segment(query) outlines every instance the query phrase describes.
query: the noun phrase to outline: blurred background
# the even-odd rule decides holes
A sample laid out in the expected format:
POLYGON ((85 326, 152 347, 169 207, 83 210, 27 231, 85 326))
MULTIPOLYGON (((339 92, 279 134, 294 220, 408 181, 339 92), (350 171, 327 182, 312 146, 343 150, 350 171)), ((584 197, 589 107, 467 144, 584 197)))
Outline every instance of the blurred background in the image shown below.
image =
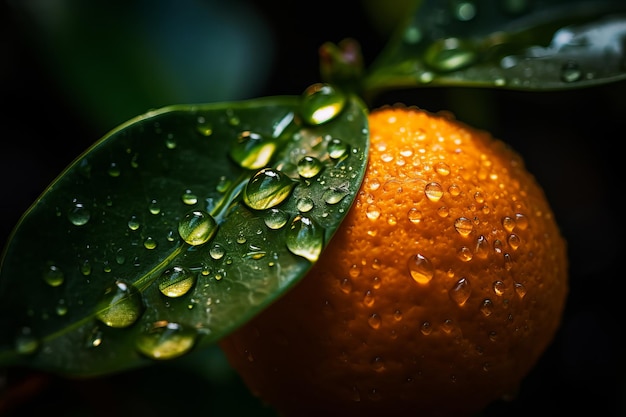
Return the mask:
MULTIPOLYGON (((18 219, 44 189, 81 152, 117 125, 150 109, 172 104, 226 101, 272 95, 296 95, 319 79, 318 48, 322 43, 352 37, 361 43, 366 66, 379 54, 407 0, 364 0, 339 6, 336 1, 322 0, 314 2, 186 0, 171 1, 69 0, 2 0, 0 7, 0 123, 1 129, 0 174, 2 181, 0 240, 3 246, 18 219)), ((373 106, 403 102, 433 111, 450 110, 460 120, 491 132, 518 150, 545 190, 568 243, 571 265, 570 292, 562 329, 535 369, 524 381, 517 399, 492 405, 484 416, 564 415, 573 411, 605 416, 626 416, 626 389, 624 343, 624 276, 620 259, 624 250, 619 203, 624 183, 623 158, 618 148, 626 130, 626 82, 578 90, 538 93, 460 88, 425 88, 418 90, 389 92, 377 98, 373 106)), ((0 416, 18 416, 40 412, 66 416, 160 416, 189 412, 212 416, 240 415, 275 416, 247 392, 216 348, 171 363, 90 381, 76 382, 34 372, 14 370, 0 372, 0 416)))

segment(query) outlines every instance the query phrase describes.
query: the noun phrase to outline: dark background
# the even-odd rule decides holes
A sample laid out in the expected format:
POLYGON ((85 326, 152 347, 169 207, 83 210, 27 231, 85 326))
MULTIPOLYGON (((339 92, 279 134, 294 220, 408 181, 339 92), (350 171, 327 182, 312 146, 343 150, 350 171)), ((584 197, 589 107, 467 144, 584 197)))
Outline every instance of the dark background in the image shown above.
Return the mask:
MULTIPOLYGON (((626 416, 624 342, 624 300, 626 292, 623 269, 624 215, 619 202, 624 192, 624 159, 620 150, 626 134, 626 86, 623 82, 585 89, 555 92, 527 92, 432 88, 388 93, 376 99, 374 106, 399 102, 417 105, 430 111, 451 110, 460 120, 487 130, 517 149, 544 188, 570 249, 570 292, 562 326, 555 340, 531 374, 524 380, 518 397, 511 402, 494 404, 484 414, 488 416, 563 415, 576 412, 601 416, 626 416)), ((71 94, 51 66, 25 16, 12 1, 0 4, 0 99, 3 105, 0 114, 0 172, 2 183, 0 242, 4 242, 22 213, 67 164, 111 128, 88 117, 76 96, 71 94)), ((59 415, 78 416, 151 414, 157 416, 206 410, 205 415, 273 415, 267 410, 260 409, 228 368, 222 368, 223 379, 208 382, 190 371, 191 366, 176 368, 158 364, 155 368, 79 383, 21 370, 0 372, 0 415, 14 416, 43 412, 59 415)), ((360 41, 367 65, 383 47, 386 37, 360 2, 343 6, 327 0, 307 4, 300 2, 264 1, 256 5, 256 11, 272 32, 272 62, 258 86, 247 93, 250 97, 281 94, 300 94, 308 85, 319 80, 317 48, 325 41, 337 42, 348 36, 360 41)), ((211 352, 208 360, 220 361, 219 352, 211 352)))

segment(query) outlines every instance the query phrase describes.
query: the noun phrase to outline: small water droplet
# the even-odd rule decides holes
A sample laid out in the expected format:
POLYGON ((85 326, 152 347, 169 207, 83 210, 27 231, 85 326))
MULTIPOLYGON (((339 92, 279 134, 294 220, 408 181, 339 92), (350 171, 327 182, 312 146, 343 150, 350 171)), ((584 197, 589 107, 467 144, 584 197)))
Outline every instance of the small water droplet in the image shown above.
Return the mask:
POLYGON ((375 299, 375 298, 371 290, 367 290, 364 295, 363 300, 363 304, 367 307, 371 307, 374 305, 375 299))
POLYGON ((451 196, 456 197, 460 195, 461 191, 460 187, 456 184, 453 184, 448 187, 448 192, 449 192, 451 196))
POLYGON ((490 316, 493 312, 493 302, 489 299, 484 299, 481 304, 480 309, 481 313, 485 316, 490 316))
POLYGON ((305 156, 298 162, 297 167, 297 171, 300 176, 307 179, 316 177, 323 169, 323 164, 320 160, 315 157, 311 156, 305 156))
POLYGON ((377 313, 373 313, 368 317, 368 322, 369 326, 373 329, 379 329, 382 323, 382 318, 377 313))
POLYGON ((296 205, 297 209, 301 212, 304 213, 308 212, 314 208, 314 203, 312 199, 308 197, 302 197, 297 200, 296 205))
POLYGON ((180 324, 166 321, 157 321, 149 328, 140 333, 136 340, 136 348, 143 354, 150 358, 157 360, 166 360, 176 358, 190 351, 193 347, 197 339, 197 331, 193 328, 184 326, 180 324))
POLYGON ((428 335, 432 333, 432 327, 431 323, 426 321, 425 323, 424 321, 420 327, 420 330, 423 335, 428 335))
POLYGON ((135 287, 118 279, 113 286, 107 288, 96 307, 96 317, 107 326, 115 328, 122 328, 127 327, 135 323, 142 313, 144 308, 140 293, 135 287))
POLYGON ((91 217, 91 213, 89 209, 87 209, 85 205, 77 200, 73 200, 73 204, 68 213, 68 218, 70 222, 76 226, 82 226, 88 223, 91 217))
POLYGON ((458 1, 453 4, 453 14, 458 20, 463 22, 472 20, 476 15, 477 11, 476 6, 473 2, 469 1, 458 1))
POLYGON ((127 224, 128 224, 129 229, 134 231, 139 229, 140 225, 140 223, 136 215, 131 215, 130 219, 129 219, 127 224))
POLYGON ((512 232, 515 227, 515 219, 511 218, 513 217, 506 216, 502 218, 502 224, 506 231, 508 232, 512 232))
POLYGON ((569 61, 564 63, 561 69, 561 81, 568 83, 578 81, 583 78, 583 72, 577 62, 569 61))
POLYGON ((526 216, 518 212, 515 216, 515 221, 516 227, 520 229, 521 230, 525 230, 527 229, 529 224, 528 219, 526 216))
POLYGON ((262 210, 271 208, 283 202, 289 195, 296 183, 276 169, 270 168, 265 168, 258 171, 250 180, 246 185, 243 196, 243 201, 251 208, 257 210, 262 210))
POLYGON ((465 278, 462 278, 450 289, 449 294, 451 299, 460 306, 463 306, 469 298, 471 294, 471 286, 469 280, 465 278))
POLYGON ((475 251, 474 251, 476 256, 482 259, 486 259, 489 253, 489 244, 487 240, 484 235, 480 235, 476 240, 475 251))
POLYGON ((473 224, 471 220, 467 218, 463 217, 462 217, 455 219, 454 226, 456 231, 464 237, 469 235, 473 230, 473 224))
POLYGON ((226 252, 224 247, 221 245, 216 243, 210 248, 209 253, 212 259, 217 260, 222 259, 225 255, 226 252))
POLYGON ((498 280, 494 282, 493 282, 492 286, 493 290, 496 295, 501 296, 504 294, 505 290, 505 285, 503 281, 498 280))
POLYGON ((196 275, 191 272, 187 269, 181 266, 175 266, 164 271, 160 276, 158 280, 158 287, 162 294, 168 297, 172 297, 173 298, 185 295, 194 285, 196 281, 196 275))
POLYGON ((434 274, 434 268, 432 264, 429 259, 424 256, 420 254, 415 255, 410 257, 408 261, 408 268, 411 276, 417 283, 422 284, 427 284, 433 278, 434 274))
POLYGON ((44 281, 49 285, 53 287, 57 287, 63 284, 65 278, 65 274, 63 272, 58 266, 54 265, 49 265, 45 271, 43 275, 44 281))
POLYGON ((344 108, 347 100, 346 96, 341 92, 329 84, 317 83, 308 87, 303 93, 301 99, 300 114, 305 122, 312 125, 319 125, 329 121, 336 117, 344 108))
POLYGON ((213 127, 211 123, 206 120, 204 116, 199 116, 197 119, 197 124, 196 129, 199 134, 206 137, 211 136, 213 132, 213 127))
POLYGON ((385 370, 385 366, 384 361, 381 356, 376 356, 371 360, 370 364, 373 370, 377 372, 382 372, 385 370))
POLYGON ((450 168, 446 163, 442 162, 437 162, 434 166, 436 172, 441 175, 444 176, 448 176, 451 172, 450 168))
POLYGON ((517 281, 514 285, 514 288, 516 293, 519 297, 520 299, 524 298, 527 292, 527 291, 524 285, 518 282, 517 281))
POLYGON ((230 186, 232 182, 226 177, 225 176, 221 176, 216 187, 216 190, 221 193, 223 193, 227 191, 230 186))
POLYGON ((410 222, 414 224, 416 224, 420 223, 422 219, 422 215, 421 211, 416 208, 411 208, 408 213, 408 217, 410 222))
POLYGON ((244 168, 253 170, 265 167, 268 165, 277 147, 276 141, 265 139, 261 134, 249 131, 245 131, 239 134, 236 144, 231 148, 230 155, 234 161, 244 168))
POLYGON ((160 205, 156 199, 152 199, 148 206, 149 211, 151 214, 156 215, 160 213, 161 211, 161 209, 160 205))
POLYGON ((378 219, 380 215, 380 210, 377 205, 372 204, 368 206, 366 210, 366 214, 369 219, 374 220, 378 219))
POLYGON ((181 198, 184 204, 189 205, 193 205, 197 204, 198 200, 198 197, 191 190, 187 189, 182 195, 181 198))
POLYGON ((194 210, 189 212, 180 220, 178 228, 179 234, 184 241, 190 245, 195 246, 203 244, 209 241, 217 231, 218 226, 214 218, 209 214, 201 210, 194 210))
POLYGON ((435 182, 428 183, 425 187, 424 191, 427 198, 431 201, 436 202, 440 200, 443 195, 443 188, 439 183, 435 182))
POLYGON ((322 197, 326 204, 332 205, 337 204, 341 201, 348 195, 347 185, 346 188, 342 187, 338 188, 331 188, 325 191, 322 197))
POLYGON ((294 254, 305 258, 312 262, 317 261, 322 250, 324 241, 324 231, 322 227, 317 224, 314 220, 306 216, 298 215, 293 220, 287 232, 286 239, 287 248, 294 254))
POLYGON ((157 246, 157 242, 153 237, 149 236, 144 240, 144 247, 147 249, 151 250, 156 248, 157 246))
POLYGON ((266 226, 271 229, 277 230, 285 226, 289 219, 289 214, 286 212, 275 208, 271 208, 265 212, 263 220, 266 226))
POLYGON ((86 260, 83 261, 80 266, 80 271, 84 276, 88 276, 90 275, 92 271, 92 267, 90 261, 86 259, 86 260))
POLYGON ((424 55, 425 61, 429 66, 437 71, 442 72, 455 71, 466 67, 473 63, 477 57, 476 51, 469 43, 458 38, 451 37, 437 40, 428 47, 424 55))
POLYGON ((349 145, 340 139, 336 138, 332 138, 329 142, 327 146, 328 153, 330 158, 335 160, 340 159, 349 154, 349 145))
POLYGON ((40 341, 32 332, 31 328, 27 327, 23 327, 20 331, 15 340, 15 344, 14 344, 16 352, 21 355, 30 355, 34 353, 39 349, 40 345, 40 341))
POLYGON ((112 177, 119 177, 121 174, 121 170, 117 163, 113 162, 109 165, 109 166, 107 170, 108 175, 112 177))
POLYGON ((464 262, 468 262, 472 260, 473 258, 473 254, 471 250, 467 246, 463 246, 458 249, 457 254, 458 258, 462 261, 464 262))
POLYGON ((126 257, 122 248, 118 248, 115 254, 115 260, 118 265, 122 265, 125 263, 126 259, 126 257))

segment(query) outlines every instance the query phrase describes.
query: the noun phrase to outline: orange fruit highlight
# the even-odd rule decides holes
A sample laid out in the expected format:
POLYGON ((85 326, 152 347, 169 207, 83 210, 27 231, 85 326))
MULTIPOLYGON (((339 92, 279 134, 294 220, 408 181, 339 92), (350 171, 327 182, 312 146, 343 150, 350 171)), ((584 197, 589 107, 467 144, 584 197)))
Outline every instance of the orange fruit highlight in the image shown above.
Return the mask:
POLYGON ((293 289, 220 343, 229 361, 253 393, 284 417, 329 416, 471 416, 503 396, 512 395, 552 341, 561 319, 568 289, 566 246, 543 190, 526 168, 520 156, 486 132, 464 125, 448 114, 435 114, 413 107, 397 105, 375 109, 369 116, 371 147, 367 171, 354 205, 317 263, 293 289))

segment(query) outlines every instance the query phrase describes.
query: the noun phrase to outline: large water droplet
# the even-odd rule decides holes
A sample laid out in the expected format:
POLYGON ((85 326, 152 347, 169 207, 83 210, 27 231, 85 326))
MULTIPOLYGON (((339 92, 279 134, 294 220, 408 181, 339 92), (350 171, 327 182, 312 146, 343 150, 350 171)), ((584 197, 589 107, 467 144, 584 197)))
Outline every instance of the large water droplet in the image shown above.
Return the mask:
POLYGON ((250 180, 244 189, 243 200, 250 208, 257 210, 262 210, 274 207, 284 201, 289 195, 296 183, 276 169, 270 168, 265 168, 258 171, 250 180))
POLYGON ((429 259, 419 253, 409 258, 408 263, 408 268, 411 276, 417 283, 422 284, 427 284, 433 278, 434 274, 434 268, 432 264, 429 259))
POLYGON ((316 262, 322 251, 324 239, 324 229, 312 219, 305 216, 299 215, 294 218, 286 235, 286 243, 287 247, 292 253, 305 258, 312 262, 316 262))
POLYGON ((122 328, 127 327, 135 323, 142 313, 144 308, 140 293, 135 287, 120 280, 117 280, 114 285, 106 289, 100 301, 96 307, 96 317, 107 326, 115 328, 122 328))
POLYGON ((196 275, 185 268, 181 266, 175 266, 164 271, 159 278, 158 283, 158 287, 162 294, 172 298, 183 296, 192 288, 196 281, 196 275))
POLYGON ((432 182, 426 185, 424 190, 425 194, 430 201, 436 202, 440 200, 443 195, 443 189, 441 185, 436 182, 432 182))
POLYGON ((248 131, 243 131, 238 137, 237 143, 231 148, 230 155, 241 167, 248 169, 257 169, 265 167, 268 165, 275 151, 277 146, 274 141, 265 139, 261 134, 248 131))
POLYGON ((345 106, 347 98, 344 94, 330 85, 321 83, 317 83, 310 86, 303 92, 300 109, 301 116, 306 123, 313 125, 320 125, 334 118, 342 111, 345 106))
POLYGON ((164 321, 158 321, 148 329, 140 333, 136 340, 136 348, 143 354, 150 358, 157 360, 164 360, 176 358, 190 351, 193 347, 197 338, 197 332, 195 329, 176 323, 164 321))
POLYGON ((179 234, 184 241, 190 245, 195 246, 203 244, 210 240, 217 231, 218 226, 214 218, 209 214, 201 210, 193 210, 188 213, 180 220, 178 228, 179 234))
POLYGON ((336 138, 332 138, 329 142, 327 146, 328 153, 330 158, 336 160, 343 158, 349 154, 349 145, 345 142, 340 139, 336 138))

